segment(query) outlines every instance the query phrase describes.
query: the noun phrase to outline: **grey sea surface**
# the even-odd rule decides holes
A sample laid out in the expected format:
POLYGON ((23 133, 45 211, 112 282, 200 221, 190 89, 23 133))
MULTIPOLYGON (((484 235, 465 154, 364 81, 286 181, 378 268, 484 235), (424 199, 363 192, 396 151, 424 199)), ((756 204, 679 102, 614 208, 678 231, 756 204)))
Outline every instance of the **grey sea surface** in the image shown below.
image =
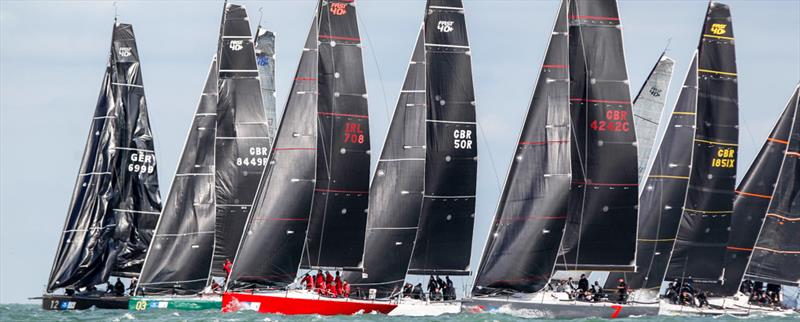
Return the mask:
MULTIPOLYGON (((169 310, 144 312, 120 310, 51 311, 42 310, 39 305, 29 304, 0 304, 0 321, 155 321, 285 321, 307 321, 336 322, 340 321, 355 322, 388 321, 435 321, 448 322, 452 321, 475 322, 503 322, 542 319, 533 313, 517 312, 499 312, 475 314, 469 313, 452 314, 435 317, 393 317, 377 314, 370 314, 347 316, 335 316, 331 317, 315 315, 292 316, 276 315, 268 315, 252 312, 225 313, 210 311, 179 311, 169 310)), ((614 321, 673 322, 734 321, 740 320, 757 321, 800 321, 800 315, 796 314, 788 317, 768 317, 760 316, 738 317, 729 316, 709 317, 672 317, 662 316, 616 319, 614 321)), ((610 319, 586 318, 567 321, 604 321, 610 319)))

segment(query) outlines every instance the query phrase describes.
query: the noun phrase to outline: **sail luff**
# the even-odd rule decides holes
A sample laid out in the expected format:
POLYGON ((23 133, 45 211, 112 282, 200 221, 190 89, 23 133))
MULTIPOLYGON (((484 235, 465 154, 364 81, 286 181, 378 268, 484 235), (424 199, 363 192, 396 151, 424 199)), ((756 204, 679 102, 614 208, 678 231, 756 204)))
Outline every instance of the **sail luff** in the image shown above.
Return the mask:
POLYGON ((525 120, 518 137, 516 152, 510 164, 503 190, 479 265, 473 294, 478 295, 507 290, 530 293, 540 290, 547 282, 552 274, 565 222, 567 197, 570 184, 569 149, 570 122, 569 117, 568 39, 567 12, 568 4, 566 0, 561 2, 539 72, 525 120))
POLYGON ((435 274, 468 275, 475 211, 476 178, 477 172, 477 127, 475 109, 476 105, 472 80, 471 53, 466 23, 465 11, 461 0, 428 0, 425 20, 426 88, 427 99, 425 179, 423 201, 413 253, 408 274, 435 274))
POLYGON ((569 23, 570 27, 570 76, 571 80, 570 99, 572 118, 572 181, 567 222, 557 265, 558 270, 632 271, 635 267, 638 191, 637 156, 636 141, 628 82, 627 69, 625 65, 621 26, 616 1, 612 0, 595 1, 577 0, 570 3, 569 23))
POLYGON ((167 198, 146 257, 135 294, 162 293, 193 294, 201 292, 207 284, 210 273, 213 252, 215 212, 214 181, 214 156, 213 141, 215 136, 217 96, 218 95, 216 57, 214 57, 190 127, 188 131, 167 198))
POLYGON ((317 3, 314 17, 280 123, 267 165, 261 176, 253 205, 250 210, 236 255, 226 289, 231 290, 262 288, 282 288, 293 282, 300 262, 314 193, 317 146, 317 121, 318 68, 318 20, 320 7, 317 3))
POLYGON ((257 26, 255 36, 256 60, 259 71, 259 76, 264 107, 266 112, 267 128, 267 135, 271 146, 275 139, 275 134, 277 125, 276 104, 275 71, 275 59, 276 37, 274 33, 261 26, 257 26))
POLYGON ((718 284, 722 278, 725 248, 727 244, 735 190, 738 141, 738 102, 735 55, 730 10, 727 5, 711 1, 708 9, 698 50, 698 87, 697 118, 705 122, 697 124, 692 167, 687 195, 676 238, 665 279, 672 280, 692 279, 695 283, 718 284))
POLYGON ((794 94, 787 107, 793 110, 792 127, 778 177, 770 203, 748 262, 745 276, 749 279, 790 286, 800 286, 800 274, 797 269, 786 269, 800 266, 800 237, 800 212, 798 200, 800 193, 800 163, 798 159, 800 155, 800 119, 797 114, 800 103, 800 85, 795 88, 794 94))

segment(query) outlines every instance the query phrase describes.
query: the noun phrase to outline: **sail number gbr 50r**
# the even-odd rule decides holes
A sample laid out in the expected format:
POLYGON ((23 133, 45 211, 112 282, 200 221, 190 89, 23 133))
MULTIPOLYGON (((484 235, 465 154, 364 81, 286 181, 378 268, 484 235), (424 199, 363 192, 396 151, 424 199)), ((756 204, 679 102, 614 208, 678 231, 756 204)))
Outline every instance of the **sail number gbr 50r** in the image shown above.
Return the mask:
POLYGON ((457 129, 453 131, 454 145, 454 149, 472 149, 473 143, 472 134, 472 130, 465 130, 457 129))

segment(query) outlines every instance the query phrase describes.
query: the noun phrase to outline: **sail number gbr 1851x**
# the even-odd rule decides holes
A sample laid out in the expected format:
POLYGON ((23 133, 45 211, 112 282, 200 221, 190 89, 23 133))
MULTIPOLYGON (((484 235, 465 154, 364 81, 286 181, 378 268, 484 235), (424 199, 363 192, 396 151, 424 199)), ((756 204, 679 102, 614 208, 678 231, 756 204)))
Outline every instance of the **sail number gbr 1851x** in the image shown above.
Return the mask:
POLYGON ((718 148, 715 157, 711 161, 711 166, 717 168, 733 168, 735 164, 735 148, 718 148))
POLYGON ((630 124, 628 120, 629 115, 628 111, 609 110, 604 113, 605 119, 601 120, 593 120, 590 125, 591 129, 595 131, 602 132, 630 132, 630 124))

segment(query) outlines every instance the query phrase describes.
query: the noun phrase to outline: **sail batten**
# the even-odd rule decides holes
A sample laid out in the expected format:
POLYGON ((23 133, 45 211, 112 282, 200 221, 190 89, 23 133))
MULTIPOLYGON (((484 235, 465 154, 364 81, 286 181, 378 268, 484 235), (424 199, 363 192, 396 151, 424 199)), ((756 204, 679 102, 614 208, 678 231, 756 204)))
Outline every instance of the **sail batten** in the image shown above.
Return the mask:
POLYGON ((137 276, 144 260, 161 207, 153 140, 145 98, 138 51, 132 25, 115 23, 113 30, 111 52, 96 107, 70 206, 47 286, 48 293, 59 288, 76 288, 96 285, 107 281, 110 275, 131 277, 137 276))

